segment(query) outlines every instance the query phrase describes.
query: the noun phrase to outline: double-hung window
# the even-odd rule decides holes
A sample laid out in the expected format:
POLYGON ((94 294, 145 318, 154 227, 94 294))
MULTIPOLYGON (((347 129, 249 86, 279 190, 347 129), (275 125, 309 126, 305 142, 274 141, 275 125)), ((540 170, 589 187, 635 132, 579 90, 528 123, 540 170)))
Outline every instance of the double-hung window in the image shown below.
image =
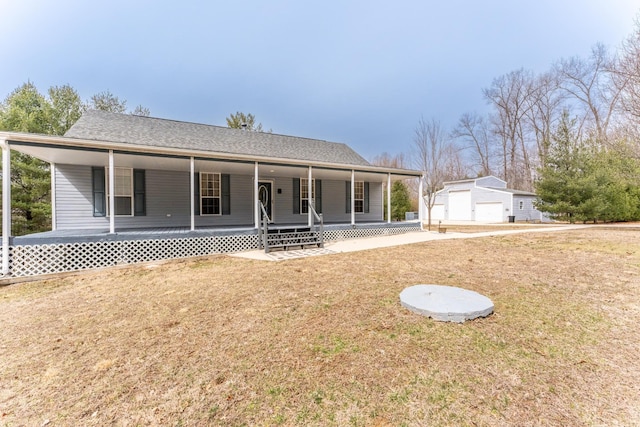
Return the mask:
POLYGON ((354 181, 354 213, 364 213, 364 202, 365 196, 364 185, 364 181, 354 181))
MULTIPOLYGON (((134 216, 133 189, 133 170, 129 168, 114 168, 114 192, 115 216, 134 216)), ((108 168, 105 171, 107 200, 109 200, 110 192, 109 194, 110 188, 108 168)), ((107 203, 107 215, 110 215, 109 208, 110 208, 109 203, 107 203)))
POLYGON ((308 178, 300 178, 300 214, 306 214, 310 211, 308 209, 309 197, 313 200, 315 200, 316 191, 315 186, 315 179, 312 179, 311 192, 311 196, 309 196, 309 191, 308 178))
POLYGON ((200 215, 221 215, 221 177, 220 173, 200 172, 200 215))
MULTIPOLYGON (((142 216, 146 215, 146 191, 145 170, 140 169, 122 168, 114 168, 113 174, 114 178, 114 216, 142 216)), ((92 179, 92 191, 93 213, 94 217, 100 217, 109 216, 111 208, 109 201, 110 195, 110 180, 108 167, 91 167, 92 179)))

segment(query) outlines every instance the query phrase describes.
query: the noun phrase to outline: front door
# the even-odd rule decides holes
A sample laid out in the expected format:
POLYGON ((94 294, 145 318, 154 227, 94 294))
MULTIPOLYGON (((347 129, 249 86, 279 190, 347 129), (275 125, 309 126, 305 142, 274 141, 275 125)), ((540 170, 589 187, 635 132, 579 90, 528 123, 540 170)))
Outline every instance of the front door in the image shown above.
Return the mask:
MULTIPOLYGON (((258 199, 264 206, 268 216, 273 221, 272 205, 273 203, 272 182, 264 181, 259 181, 258 186, 258 199)), ((260 212, 260 219, 262 220, 263 216, 262 209, 260 212)))

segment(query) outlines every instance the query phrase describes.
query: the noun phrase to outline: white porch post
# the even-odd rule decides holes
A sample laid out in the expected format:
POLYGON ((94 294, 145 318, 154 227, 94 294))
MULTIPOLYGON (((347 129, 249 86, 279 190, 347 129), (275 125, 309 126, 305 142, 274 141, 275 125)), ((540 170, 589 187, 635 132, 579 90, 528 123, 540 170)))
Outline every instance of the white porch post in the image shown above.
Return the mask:
POLYGON ((2 275, 7 277, 10 273, 9 268, 9 249, 11 234, 11 212, 12 208, 11 203, 11 174, 10 151, 9 145, 3 138, 0 142, 2 149, 2 188, 3 192, 2 197, 2 275))
POLYGON ((350 201, 351 205, 351 226, 355 225, 355 174, 355 170, 351 170, 351 199, 350 201))
POLYGON ((56 231, 56 178, 55 174, 56 168, 56 164, 51 162, 50 166, 51 178, 51 227, 52 231, 56 231))
POLYGON ((259 230, 260 224, 260 216, 261 212, 258 202, 259 204, 259 166, 258 162, 255 162, 254 167, 254 201, 253 205, 254 209, 254 216, 255 228, 259 230))
MULTIPOLYGON (((314 194, 313 193, 313 183, 312 168, 313 167, 309 166, 308 171, 308 193, 307 191, 308 199, 308 205, 311 205, 314 194)), ((310 208, 308 208, 308 225, 309 227, 313 226, 314 220, 314 218, 312 212, 310 208)), ((315 209, 315 204, 313 206, 315 209)))
POLYGON ((420 222, 420 229, 423 230, 424 202, 423 192, 423 188, 425 177, 423 174, 420 178, 419 182, 418 197, 418 201, 419 215, 418 215, 420 222))
POLYGON ((109 205, 110 233, 113 234, 115 233, 115 197, 114 193, 115 187, 114 156, 113 150, 109 150, 109 168, 108 172, 109 176, 109 198, 108 203, 109 205))
POLYGON ((391 175, 389 172, 387 179, 387 223, 391 223, 391 175))
POLYGON ((195 230, 195 161, 193 155, 190 158, 190 230, 193 231, 195 230))

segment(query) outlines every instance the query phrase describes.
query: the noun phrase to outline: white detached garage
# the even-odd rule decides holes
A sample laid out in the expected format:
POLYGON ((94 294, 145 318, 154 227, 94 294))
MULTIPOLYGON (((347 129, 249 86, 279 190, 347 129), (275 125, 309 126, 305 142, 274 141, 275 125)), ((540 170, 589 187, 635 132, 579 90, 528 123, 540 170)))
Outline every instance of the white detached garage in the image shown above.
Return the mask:
POLYGON ((503 202, 480 202, 476 203, 475 210, 475 221, 481 222, 492 223, 503 222, 503 214, 504 208, 503 202))
MULTIPOLYGON (((548 219, 533 206, 537 196, 530 192, 508 189, 506 181, 492 176, 445 182, 443 189, 437 192, 432 212, 431 220, 470 221, 474 221, 486 223, 497 223, 511 221, 547 221, 548 219)), ((424 216, 423 220, 427 220, 427 208, 423 206, 424 216)))
POLYGON ((471 190, 454 190, 449 192, 448 202, 449 208, 449 219, 454 220, 472 220, 471 197, 471 190))

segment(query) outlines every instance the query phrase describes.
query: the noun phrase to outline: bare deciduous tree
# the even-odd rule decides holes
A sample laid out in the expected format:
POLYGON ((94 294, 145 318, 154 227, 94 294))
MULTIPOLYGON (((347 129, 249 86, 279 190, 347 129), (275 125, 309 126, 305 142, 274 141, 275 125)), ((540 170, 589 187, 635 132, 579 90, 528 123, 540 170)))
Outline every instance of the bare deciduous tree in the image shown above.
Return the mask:
POLYGON ((587 59, 576 57, 560 60, 554 67, 559 79, 559 87, 570 96, 569 102, 575 101, 581 108, 583 113, 581 129, 585 126, 587 130, 591 130, 597 142, 602 143, 607 141, 609 127, 620 98, 622 88, 613 84, 613 76, 614 62, 606 47, 601 44, 596 44, 592 49, 591 56, 587 59))
POLYGON ((467 149, 471 150, 475 165, 478 169, 476 174, 480 176, 487 176, 493 174, 492 163, 492 159, 493 153, 491 136, 485 120, 480 116, 475 113, 464 113, 461 117, 452 133, 452 137, 462 140, 466 145, 463 149, 467 149))
POLYGON ((531 107, 528 111, 527 116, 530 128, 536 143, 537 167, 545 166, 552 134, 557 122, 563 111, 562 105, 564 99, 558 85, 557 75, 552 72, 547 72, 536 77, 530 99, 531 107))
MULTIPOLYGON (((403 169, 406 168, 410 168, 409 161, 407 157, 402 153, 392 155, 384 151, 382 154, 376 156, 371 160, 371 164, 378 166, 403 169)), ((411 203, 411 209, 418 210, 418 206, 416 202, 418 198, 418 179, 409 179, 404 182, 409 192, 411 203)), ((385 194, 385 204, 386 202, 386 192, 385 194)), ((387 188, 385 191, 389 191, 387 188)), ((385 216, 386 214, 386 208, 385 210, 385 216)))
POLYGON ((635 139, 640 137, 640 13, 635 21, 636 26, 635 30, 623 43, 621 48, 620 55, 615 67, 614 77, 614 81, 621 94, 621 106, 623 113, 627 118, 625 121, 625 126, 635 139))
MULTIPOLYGON (((493 80, 491 86, 482 91, 491 109, 486 116, 480 117, 475 114, 463 114, 452 133, 453 138, 463 143, 478 175, 494 174, 507 181, 510 187, 531 191, 539 169, 545 166, 553 131, 558 125, 564 113, 577 121, 577 138, 588 141, 599 149, 607 149, 617 141, 640 141, 640 15, 637 16, 635 30, 622 45, 617 59, 601 44, 595 45, 588 57, 574 57, 559 60, 548 72, 534 75, 531 71, 522 69, 510 72, 493 80)), ((640 143, 636 143, 637 153, 640 158, 640 143)))
POLYGON ((428 222, 428 229, 431 229, 431 211, 435 201, 436 192, 441 189, 444 181, 462 177, 454 175, 462 174, 463 165, 458 152, 440 123, 434 119, 427 121, 422 117, 414 131, 413 147, 415 152, 416 167, 424 172, 423 192, 420 196, 424 199, 427 208, 428 222))
POLYGON ((533 91, 533 77, 531 72, 520 69, 494 79, 490 88, 482 90, 487 101, 494 107, 495 112, 492 116, 493 131, 500 141, 502 159, 503 179, 519 188, 528 190, 532 188, 533 168, 525 136, 526 132, 526 117, 532 107, 531 99, 533 91))
POLYGON ((384 151, 383 153, 374 157, 371 162, 374 165, 395 168, 408 168, 408 161, 403 153, 392 155, 384 151))

